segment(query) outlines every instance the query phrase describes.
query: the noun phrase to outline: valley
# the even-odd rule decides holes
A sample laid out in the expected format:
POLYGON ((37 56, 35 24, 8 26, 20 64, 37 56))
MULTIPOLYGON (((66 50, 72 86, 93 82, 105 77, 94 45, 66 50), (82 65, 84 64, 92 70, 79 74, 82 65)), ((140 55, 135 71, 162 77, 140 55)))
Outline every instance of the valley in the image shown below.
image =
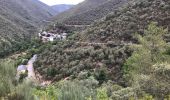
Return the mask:
POLYGON ((65 4, 50 6, 38 0, 10 0, 6 1, 0 0, 0 82, 0 100, 170 100, 170 46, 169 44, 170 36, 169 30, 170 26, 169 20, 170 12, 170 1, 166 0, 86 0, 76 5, 65 4))

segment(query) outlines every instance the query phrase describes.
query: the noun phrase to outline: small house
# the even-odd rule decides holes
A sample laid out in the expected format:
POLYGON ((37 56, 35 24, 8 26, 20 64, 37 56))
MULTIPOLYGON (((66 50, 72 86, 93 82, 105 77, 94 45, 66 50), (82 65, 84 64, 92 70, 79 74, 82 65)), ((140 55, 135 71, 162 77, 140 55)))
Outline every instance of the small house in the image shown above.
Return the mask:
POLYGON ((54 37, 49 37, 49 41, 53 42, 54 41, 54 37))
POLYGON ((66 40, 67 36, 64 36, 63 34, 62 39, 62 40, 66 40))
POLYGON ((67 33, 64 33, 61 35, 66 36, 67 36, 67 33))
POLYGON ((23 72, 27 70, 27 69, 26 65, 19 65, 17 69, 17 72, 23 72))
POLYGON ((45 31, 40 34, 46 35, 49 34, 45 31))
POLYGON ((22 75, 26 74, 25 75, 27 74, 27 69, 26 65, 19 65, 17 69, 17 75, 16 76, 17 80, 19 80, 21 76, 22 75))

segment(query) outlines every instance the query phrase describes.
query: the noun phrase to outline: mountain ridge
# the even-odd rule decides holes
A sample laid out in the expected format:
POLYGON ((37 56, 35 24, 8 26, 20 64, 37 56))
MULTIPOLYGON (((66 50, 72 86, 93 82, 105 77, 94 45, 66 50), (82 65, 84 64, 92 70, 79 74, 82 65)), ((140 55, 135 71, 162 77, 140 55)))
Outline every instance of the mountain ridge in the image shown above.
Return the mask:
POLYGON ((54 20, 56 20, 60 22, 64 20, 66 18, 68 18, 76 14, 79 14, 89 10, 90 9, 92 9, 105 2, 109 0, 97 0, 99 1, 95 0, 86 0, 82 2, 70 9, 66 11, 61 13, 55 17, 54 16, 54 20))
POLYGON ((60 23, 60 21, 63 23, 70 25, 81 25, 86 24, 84 25, 89 25, 94 22, 96 21, 94 20, 98 20, 105 16, 111 12, 112 12, 123 5, 123 4, 128 2, 130 0, 107 0, 103 1, 103 0, 98 1, 94 0, 85 0, 85 1, 81 3, 69 10, 60 14, 53 19, 56 19, 56 21, 58 21, 57 19, 63 19, 61 20, 63 21, 59 20, 60 23), (63 17, 63 15, 66 16, 68 17, 63 17), (80 5, 85 5, 83 6, 80 5))

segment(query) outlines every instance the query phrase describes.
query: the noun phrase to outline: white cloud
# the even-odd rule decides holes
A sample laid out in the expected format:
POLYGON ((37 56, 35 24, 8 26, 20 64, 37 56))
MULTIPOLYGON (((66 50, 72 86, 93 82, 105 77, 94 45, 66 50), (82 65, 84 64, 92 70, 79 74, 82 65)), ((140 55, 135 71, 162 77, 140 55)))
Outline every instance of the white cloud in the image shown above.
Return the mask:
POLYGON ((49 5, 62 4, 77 4, 85 0, 39 0, 49 5))

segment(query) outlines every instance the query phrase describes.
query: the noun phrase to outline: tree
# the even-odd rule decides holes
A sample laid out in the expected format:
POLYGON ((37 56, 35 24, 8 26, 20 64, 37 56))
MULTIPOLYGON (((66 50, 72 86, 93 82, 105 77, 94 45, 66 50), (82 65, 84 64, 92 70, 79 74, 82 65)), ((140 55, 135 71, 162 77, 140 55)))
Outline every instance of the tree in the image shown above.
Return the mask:
POLYGON ((138 34, 138 39, 144 49, 148 50, 149 54, 150 52, 152 62, 157 62, 161 60, 162 60, 162 53, 165 52, 166 48, 165 50, 166 46, 166 41, 164 41, 163 36, 164 35, 168 32, 168 29, 164 29, 163 27, 157 27, 156 23, 152 22, 148 27, 147 31, 146 29, 143 37, 139 35, 138 34))
MULTIPOLYGON (((166 51, 166 47, 167 47, 166 41, 164 41, 163 35, 167 33, 168 30, 163 28, 164 27, 159 27, 155 24, 157 23, 152 22, 148 27, 148 29, 144 31, 144 36, 138 35, 136 35, 140 44, 133 47, 136 47, 132 55, 126 62, 124 66, 124 72, 125 78, 129 84, 127 85, 131 85, 133 88, 137 88, 142 91, 143 90, 146 92, 150 91, 149 92, 149 93, 155 96, 159 97, 158 93, 157 95, 154 95, 155 94, 151 91, 157 90, 158 91, 162 91, 161 87, 162 89, 168 85, 164 84, 168 82, 168 80, 163 80, 163 78, 160 80, 155 79, 151 76, 155 76, 155 71, 153 70, 157 67, 153 66, 156 64, 160 64, 165 63, 167 59, 167 55, 164 52, 166 51), (152 84, 155 83, 156 85, 152 84), (161 82, 164 81, 163 83, 161 82), (148 88, 151 87, 153 88, 148 88), (147 81, 147 85, 146 83, 147 81), (154 86, 156 87, 153 87, 154 86)), ((166 93, 165 91, 162 95, 166 95, 166 93)), ((160 94, 161 95, 161 92, 159 92, 160 94)), ((166 90, 168 90, 167 87, 166 90)))
POLYGON ((132 74, 132 72, 143 73, 143 72, 148 73, 146 72, 150 73, 152 65, 159 62, 163 62, 165 57, 166 56, 162 53, 166 51, 166 43, 163 38, 163 36, 166 32, 167 34, 167 29, 165 29, 162 27, 157 27, 156 23, 152 22, 148 27, 148 28, 145 32, 143 37, 140 35, 136 35, 140 44, 141 45, 136 46, 136 47, 132 55, 127 61, 125 64, 124 68, 125 72, 126 73, 131 71, 132 74))

